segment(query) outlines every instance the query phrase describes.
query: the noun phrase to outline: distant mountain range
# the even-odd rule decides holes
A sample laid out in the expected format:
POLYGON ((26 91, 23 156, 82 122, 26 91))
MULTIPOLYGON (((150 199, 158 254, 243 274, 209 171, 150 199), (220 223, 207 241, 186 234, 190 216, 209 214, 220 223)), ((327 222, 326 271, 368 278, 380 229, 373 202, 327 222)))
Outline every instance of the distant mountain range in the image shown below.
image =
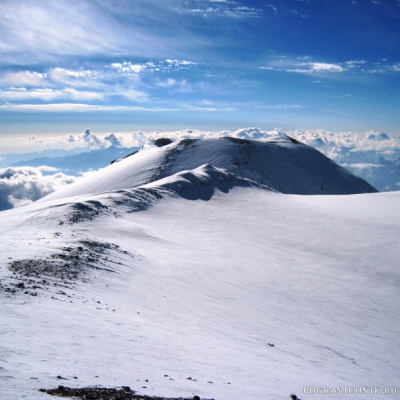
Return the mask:
POLYGON ((82 152, 78 154, 73 154, 71 155, 67 153, 61 156, 48 156, 36 157, 31 159, 20 161, 10 164, 10 166, 15 167, 30 166, 34 167, 47 166, 51 167, 70 175, 77 176, 89 170, 96 170, 104 167, 108 165, 113 161, 126 156, 138 150, 138 147, 132 148, 118 148, 114 146, 110 146, 110 147, 103 149, 82 152))

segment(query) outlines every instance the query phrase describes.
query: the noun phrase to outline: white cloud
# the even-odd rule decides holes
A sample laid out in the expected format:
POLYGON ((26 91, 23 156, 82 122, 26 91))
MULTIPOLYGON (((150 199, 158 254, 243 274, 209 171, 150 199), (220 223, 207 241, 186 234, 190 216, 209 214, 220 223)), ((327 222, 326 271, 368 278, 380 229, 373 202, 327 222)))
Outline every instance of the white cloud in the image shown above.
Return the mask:
POLYGON ((98 72, 91 70, 84 70, 80 69, 76 70, 66 69, 58 67, 52 68, 47 72, 47 75, 51 81, 52 81, 56 84, 64 84, 75 87, 78 86, 82 87, 86 86, 92 86, 98 76, 98 72))
POLYGON ((328 73, 340 73, 346 71, 345 68, 338 64, 327 63, 317 62, 308 62, 306 63, 299 63, 296 68, 290 68, 286 69, 286 72, 301 73, 309 74, 328 73))
MULTIPOLYGON (((22 74, 9 73, 3 74, 3 78, 16 84, 24 82, 33 84, 34 79, 37 86, 43 86, 34 88, 18 87, 5 87, 0 90, 0 100, 5 101, 9 101, 20 102, 32 100, 38 100, 46 102, 55 100, 64 101, 74 101, 81 102, 98 100, 96 101, 102 101, 111 97, 119 96, 132 101, 142 101, 147 99, 147 94, 142 91, 134 88, 139 81, 133 81, 131 76, 123 71, 135 69, 133 64, 127 63, 121 64, 112 71, 106 66, 101 70, 64 69, 59 67, 50 69, 44 74, 31 71, 26 71, 22 74), (124 75, 124 80, 119 79, 122 72, 124 75), (114 81, 119 82, 116 84, 110 84, 114 81)), ((154 63, 148 62, 145 68, 150 68, 154 63)))
POLYGON ((39 168, 29 167, 16 167, 0 168, 0 210, 3 210, 26 205, 54 191, 79 179, 75 177, 66 175, 62 173, 58 173, 51 175, 44 175, 41 173, 47 169, 43 166, 39 168))
POLYGON ((157 71, 186 70, 191 68, 197 65, 197 63, 190 61, 186 60, 170 59, 164 59, 166 60, 149 61, 145 63, 132 63, 127 61, 120 63, 112 63, 111 66, 114 69, 120 72, 121 74, 130 76, 132 75, 136 75, 142 72, 148 71, 152 72, 157 71))
POLYGON ((381 168, 384 166, 380 164, 370 163, 357 163, 351 164, 343 163, 342 166, 352 168, 358 169, 363 170, 361 169, 376 168, 381 168))
POLYGON ((158 81, 156 84, 157 86, 165 88, 171 88, 176 92, 187 92, 192 90, 191 86, 186 79, 179 79, 169 78, 166 80, 162 81, 158 81))
POLYGON ((388 63, 387 59, 379 62, 369 63, 365 60, 350 60, 338 63, 334 63, 319 61, 312 61, 309 56, 295 58, 291 58, 284 56, 277 56, 276 58, 269 60, 266 64, 259 67, 259 69, 264 70, 278 71, 292 73, 297 73, 323 76, 328 77, 335 77, 346 74, 385 74, 392 72, 400 72, 400 63, 388 63))
POLYGON ((29 90, 25 88, 13 88, 8 90, 0 90, 0 100, 5 101, 26 101, 33 100, 50 101, 58 99, 68 99, 82 101, 101 100, 105 97, 102 93, 85 91, 79 91, 75 89, 69 88, 62 90, 56 90, 49 88, 40 88, 29 90))
POLYGON ((63 103, 41 104, 7 104, 0 105, 0 111, 10 111, 33 112, 65 112, 108 111, 137 111, 160 112, 173 112, 181 110, 177 108, 160 108, 125 106, 108 106, 79 103, 63 103))
POLYGON ((320 75, 326 75, 342 73, 353 67, 353 65, 359 65, 352 61, 345 63, 331 63, 319 61, 313 61, 308 56, 303 57, 291 58, 284 56, 278 56, 268 61, 265 65, 260 66, 259 69, 264 70, 279 71, 293 73, 311 74, 320 75))
POLYGON ((400 72, 400 63, 396 63, 396 64, 391 65, 390 69, 393 71, 398 72, 400 72))
POLYGON ((230 17, 238 19, 243 18, 259 18, 261 14, 262 10, 257 8, 242 6, 238 6, 225 11, 225 14, 230 17))
POLYGON ((279 129, 277 129, 271 132, 264 131, 259 128, 255 127, 250 127, 252 128, 246 128, 240 129, 232 133, 232 136, 244 139, 253 140, 259 140, 268 139, 272 137, 277 135, 280 136, 285 136, 285 134, 279 129))
POLYGON ((33 71, 23 71, 15 72, 9 71, 2 74, 0 78, 0 82, 7 85, 26 86, 42 86, 45 82, 47 78, 47 74, 33 71))
POLYGON ((102 147, 102 143, 100 139, 95 135, 91 133, 90 129, 85 129, 85 130, 79 137, 86 143, 91 147, 102 147))
POLYGON ((157 85, 161 87, 165 87, 166 88, 175 86, 179 83, 176 79, 170 78, 166 79, 168 80, 162 81, 157 82, 157 85))
POLYGON ((325 72, 344 72, 345 70, 343 67, 337 64, 325 63, 320 63, 316 62, 311 64, 310 65, 313 71, 315 71, 320 72, 318 71, 325 72))
POLYGON ((181 68, 187 69, 185 68, 191 67, 197 65, 197 63, 191 61, 185 60, 170 59, 166 59, 165 62, 170 65, 178 69, 183 69, 181 68))
POLYGON ((354 68, 358 68, 367 64, 367 61, 365 60, 350 60, 343 63, 345 66, 345 67, 350 69, 354 68))
POLYGON ((267 4, 267 7, 271 8, 273 12, 277 13, 278 11, 277 7, 271 4, 267 4))
POLYGON ((110 134, 105 136, 104 139, 105 141, 110 143, 113 146, 117 147, 121 147, 123 146, 122 139, 120 136, 119 138, 113 133, 110 134))
POLYGON ((47 88, 40 89, 28 90, 25 88, 17 88, 10 90, 0 90, 0 100, 7 101, 13 101, 30 100, 37 99, 46 101, 50 101, 60 97, 62 97, 62 92, 47 88))
POLYGON ((1 0, 0 5, 0 15, 8 17, 2 19, 0 26, 0 48, 2 52, 2 62, 13 65, 30 64, 45 62, 52 62, 65 56, 90 56, 102 54, 129 54, 143 57, 150 56, 156 57, 165 56, 169 49, 173 49, 177 39, 169 36, 159 37, 155 31, 142 23, 143 15, 148 14, 148 9, 152 8, 153 12, 154 24, 168 26, 165 14, 172 14, 169 2, 154 1, 148 2, 122 2, 117 8, 114 2, 108 1, 73 0, 33 0, 27 1, 1 0), (121 14, 129 15, 130 21, 120 18, 121 14))
POLYGON ((148 68, 150 66, 146 64, 148 63, 140 64, 133 64, 130 62, 124 62, 122 63, 113 63, 112 62, 111 67, 123 73, 133 73, 137 74, 142 71, 148 68))
POLYGON ((400 72, 400 63, 397 63, 391 64, 383 62, 378 62, 380 63, 374 63, 372 68, 370 72, 372 73, 381 74, 395 73, 400 72))
POLYGON ((147 94, 142 91, 137 90, 129 88, 128 88, 124 86, 122 87, 114 87, 112 91, 113 92, 108 93, 111 95, 115 95, 120 96, 132 101, 138 102, 142 102, 147 100, 148 98, 147 94))
POLYGON ((111 145, 118 147, 122 147, 124 139, 122 135, 117 135, 113 133, 108 134, 104 135, 97 135, 92 133, 91 129, 87 128, 80 134, 75 135, 71 134, 62 137, 46 139, 45 138, 46 142, 75 144, 73 145, 78 146, 83 145, 92 149, 99 149, 108 147, 111 145))
MULTIPOLYGON (((148 61, 144 63, 133 63, 129 61, 117 63, 99 65, 94 69, 52 67, 43 72, 31 71, 24 71, 20 72, 6 71, 0 77, 0 101, 14 103, 14 107, 10 104, 3 104, 0 109, 17 109, 22 110, 24 105, 26 110, 35 108, 49 111, 57 108, 68 109, 72 110, 73 106, 68 103, 77 103, 75 109, 85 110, 94 109, 94 107, 79 105, 88 102, 115 101, 118 97, 120 101, 141 102, 149 101, 151 90, 158 87, 170 87, 174 86, 176 90, 187 90, 190 84, 184 79, 176 79, 166 76, 166 73, 188 70, 196 67, 197 63, 189 60, 168 58, 163 60, 148 61), (41 103, 42 107, 25 104, 37 101, 43 103, 55 102, 64 104, 59 106, 41 103), (22 83, 27 83, 23 87, 22 83)), ((98 109, 103 109, 101 103, 98 109)))
POLYGON ((46 137, 42 140, 47 144, 52 146, 56 143, 57 144, 68 144, 70 148, 83 147, 87 147, 91 149, 100 149, 108 147, 113 144, 118 147, 122 144, 121 140, 116 135, 112 133, 107 135, 98 135, 91 132, 91 129, 87 128, 82 133, 78 134, 70 134, 65 136, 59 137, 46 137))
POLYGON ((44 165, 43 166, 39 166, 37 167, 39 171, 44 172, 54 172, 52 173, 60 171, 58 168, 44 165))
MULTIPOLYGON (((259 18, 263 10, 256 8, 250 7, 243 5, 243 2, 235 1, 207 0, 198 0, 196 4, 198 8, 190 8, 182 9, 181 13, 187 13, 195 15, 200 15, 205 17, 210 16, 221 17, 225 17, 237 19, 254 18, 259 18)), ((190 2, 188 5, 190 6, 190 2)))
POLYGON ((59 145, 68 144, 69 149, 76 148, 90 148, 91 150, 95 150, 107 148, 111 146, 120 147, 129 147, 138 146, 138 141, 142 141, 142 146, 146 140, 147 135, 141 131, 126 133, 114 133, 98 134, 92 133, 91 129, 87 128, 81 134, 72 134, 60 137, 44 137, 43 141, 47 146, 58 147, 59 145))
POLYGON ((86 91, 82 91, 71 88, 70 88, 63 90, 61 97, 79 101, 85 101, 102 100, 105 98, 104 93, 86 91))
POLYGON ((289 135, 302 142, 321 149, 328 156, 336 160, 341 160, 341 157, 348 157, 348 153, 352 152, 353 154, 371 151, 375 153, 378 152, 382 153, 396 151, 400 151, 400 139, 389 137, 386 133, 373 131, 369 131, 363 134, 351 132, 330 132, 319 129, 315 130, 302 130, 287 131, 289 135))
POLYGON ((278 110, 298 109, 304 109, 305 107, 301 105, 297 104, 278 104, 274 105, 258 105, 257 108, 267 109, 278 110))

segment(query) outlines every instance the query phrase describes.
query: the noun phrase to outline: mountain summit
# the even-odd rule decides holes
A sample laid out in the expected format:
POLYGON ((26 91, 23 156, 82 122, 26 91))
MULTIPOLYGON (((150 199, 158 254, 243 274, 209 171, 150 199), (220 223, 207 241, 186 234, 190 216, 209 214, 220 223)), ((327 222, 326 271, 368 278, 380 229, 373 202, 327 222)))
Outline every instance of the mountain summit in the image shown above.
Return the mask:
POLYGON ((205 165, 222 170, 233 175, 239 179, 244 179, 278 192, 290 194, 351 194, 376 192, 375 188, 338 165, 316 150, 285 135, 281 135, 264 141, 257 141, 228 137, 212 139, 187 139, 167 144, 150 146, 131 156, 114 163, 106 168, 64 189, 49 195, 43 200, 49 200, 139 187, 174 175, 186 171, 194 170, 205 165))

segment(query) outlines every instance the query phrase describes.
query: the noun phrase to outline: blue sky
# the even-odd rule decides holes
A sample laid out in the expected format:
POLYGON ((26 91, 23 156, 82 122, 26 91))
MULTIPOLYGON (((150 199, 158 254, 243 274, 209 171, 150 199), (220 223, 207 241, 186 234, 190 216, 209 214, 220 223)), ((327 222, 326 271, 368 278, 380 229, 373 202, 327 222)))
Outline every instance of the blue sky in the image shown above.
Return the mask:
POLYGON ((400 135, 400 0, 85 0, 1 0, 0 5, 0 135, 5 138, 35 135, 61 135, 77 133, 89 128, 98 133, 184 129, 233 130, 248 126, 257 126, 263 129, 317 129, 363 132, 373 129, 393 135, 400 135))

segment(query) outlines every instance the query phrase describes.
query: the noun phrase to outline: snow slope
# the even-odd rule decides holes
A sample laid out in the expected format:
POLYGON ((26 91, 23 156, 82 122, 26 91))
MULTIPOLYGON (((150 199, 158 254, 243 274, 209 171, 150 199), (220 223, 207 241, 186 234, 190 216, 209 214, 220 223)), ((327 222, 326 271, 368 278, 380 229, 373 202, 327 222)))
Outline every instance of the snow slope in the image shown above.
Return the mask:
MULTIPOLYGON (((96 195, 81 193, 74 198, 47 199, 25 207, 2 212, 0 220, 0 399, 48 399, 37 390, 44 387, 100 385, 107 386, 129 385, 133 389, 149 395, 182 396, 221 400, 283 399, 294 393, 304 400, 322 396, 303 394, 303 387, 378 387, 382 393, 373 395, 374 399, 395 399, 399 394, 383 395, 384 387, 400 387, 399 290, 400 282, 398 237, 400 232, 399 192, 341 196, 305 196, 280 194, 214 165, 206 165, 139 186, 137 182, 148 182, 155 171, 129 170, 129 160, 145 164, 144 152, 116 164, 119 175, 109 168, 103 182, 89 181, 86 191, 105 191, 96 195), (134 181, 137 187, 112 190, 118 177, 134 181)), ((324 394, 323 399, 366 399, 366 394, 324 394)), ((156 166, 166 153, 152 148, 147 154, 156 166)))
POLYGON ((283 193, 300 194, 344 194, 370 192, 376 192, 374 188, 367 183, 333 162, 316 150, 293 140, 286 136, 277 136, 263 142, 259 142, 235 138, 222 138, 202 140, 188 139, 182 140, 160 148, 156 146, 146 148, 138 153, 110 166, 86 179, 51 194, 40 201, 77 196, 82 194, 99 193, 111 190, 123 189, 136 187, 174 174, 186 170, 193 170, 205 164, 224 169, 238 176, 249 179, 283 193))

